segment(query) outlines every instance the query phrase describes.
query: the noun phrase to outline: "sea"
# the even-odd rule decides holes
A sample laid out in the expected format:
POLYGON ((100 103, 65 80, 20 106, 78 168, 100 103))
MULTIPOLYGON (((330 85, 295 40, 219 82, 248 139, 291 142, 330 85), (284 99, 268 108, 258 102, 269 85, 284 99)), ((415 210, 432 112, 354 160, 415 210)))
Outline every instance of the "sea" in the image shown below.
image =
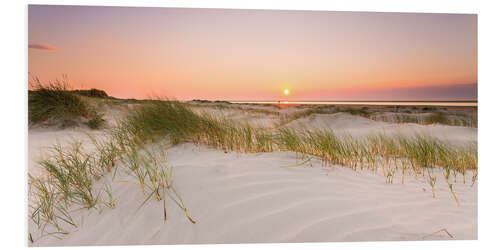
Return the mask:
POLYGON ((477 101, 288 101, 282 100, 284 101, 230 101, 230 103, 245 104, 278 104, 301 105, 362 105, 391 106, 444 106, 467 107, 477 107, 478 103, 477 101))

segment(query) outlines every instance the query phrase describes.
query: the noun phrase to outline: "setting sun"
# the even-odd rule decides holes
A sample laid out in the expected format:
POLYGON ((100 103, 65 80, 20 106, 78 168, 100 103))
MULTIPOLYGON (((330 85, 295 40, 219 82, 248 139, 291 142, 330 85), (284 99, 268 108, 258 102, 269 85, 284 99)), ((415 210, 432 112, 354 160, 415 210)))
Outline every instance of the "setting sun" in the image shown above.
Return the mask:
MULTIPOLYGON (((342 11, 318 10, 287 10, 285 5, 271 4, 260 9, 203 4, 205 8, 155 7, 136 4, 137 0, 109 6, 24 4, 21 18, 6 18, 10 23, 23 23, 23 32, 11 35, 24 50, 21 57, 16 53, 7 56, 23 63, 9 87, 18 86, 13 99, 24 102, 11 112, 25 126, 12 134, 12 142, 23 144, 24 182, 31 184, 24 196, 24 214, 11 221, 25 227, 23 238, 27 247, 134 245, 301 243, 351 244, 367 241, 444 241, 480 239, 478 214, 478 171, 478 15, 487 16, 483 9, 469 7, 460 9, 459 14, 455 5, 402 8, 377 7, 377 12, 370 12, 363 6, 342 11)), ((495 162, 482 161, 481 169, 494 168, 495 162)), ((20 157, 7 157, 17 163, 20 157)))

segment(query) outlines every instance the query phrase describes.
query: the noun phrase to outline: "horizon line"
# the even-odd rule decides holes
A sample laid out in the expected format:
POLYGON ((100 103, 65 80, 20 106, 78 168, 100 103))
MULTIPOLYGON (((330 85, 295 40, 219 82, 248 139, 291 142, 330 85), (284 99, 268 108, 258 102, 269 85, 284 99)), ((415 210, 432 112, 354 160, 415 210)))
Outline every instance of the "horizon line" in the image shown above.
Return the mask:
POLYGON ((474 102, 478 102, 478 100, 477 99, 473 100, 213 100, 215 101, 204 99, 192 99, 187 101, 209 101, 213 102, 217 101, 238 102, 469 102, 473 103, 474 102))

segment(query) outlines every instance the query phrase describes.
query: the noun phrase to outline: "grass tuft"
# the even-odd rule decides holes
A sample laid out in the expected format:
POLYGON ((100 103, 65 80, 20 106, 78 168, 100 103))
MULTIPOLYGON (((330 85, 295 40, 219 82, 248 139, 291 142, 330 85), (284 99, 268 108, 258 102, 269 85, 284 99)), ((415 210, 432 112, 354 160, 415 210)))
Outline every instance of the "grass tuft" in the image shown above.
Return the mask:
POLYGON ((83 120, 90 120, 88 124, 94 128, 98 128, 102 123, 102 115, 98 114, 90 105, 76 94, 70 91, 70 86, 67 77, 64 76, 61 80, 56 80, 45 84, 35 77, 30 83, 30 89, 28 93, 28 120, 30 125, 45 123, 61 123, 62 128, 76 126, 83 120))

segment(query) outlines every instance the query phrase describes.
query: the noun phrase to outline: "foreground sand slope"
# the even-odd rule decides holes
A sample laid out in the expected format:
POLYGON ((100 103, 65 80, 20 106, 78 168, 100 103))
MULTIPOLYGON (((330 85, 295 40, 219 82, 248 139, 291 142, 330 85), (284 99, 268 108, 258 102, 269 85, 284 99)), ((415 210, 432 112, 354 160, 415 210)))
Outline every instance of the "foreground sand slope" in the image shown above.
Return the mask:
POLYGON ((66 147, 73 143, 78 142, 87 147, 93 147, 89 135, 97 138, 104 133, 98 130, 92 130, 80 128, 75 128, 60 130, 62 129, 42 128, 28 130, 28 172, 34 176, 39 176, 43 174, 42 169, 38 166, 37 162, 50 154, 51 148, 56 145, 60 145, 66 147))
POLYGON ((323 167, 315 160, 298 167, 282 168, 297 163, 295 153, 283 152, 241 155, 233 153, 226 153, 190 144, 185 144, 167 150, 168 161, 174 168, 174 184, 197 223, 191 224, 180 209, 167 199, 167 221, 163 220, 162 203, 152 200, 139 210, 137 210, 145 197, 132 177, 120 177, 113 181, 113 190, 118 199, 115 210, 106 208, 100 214, 96 211, 85 211, 76 217, 82 225, 63 240, 47 237, 38 241, 33 245, 97 245, 207 243, 286 242, 401 240, 451 239, 445 232, 433 233, 444 228, 457 239, 477 239, 477 187, 458 183, 454 186, 462 206, 457 206, 442 178, 438 178, 437 197, 433 198, 424 180, 407 179, 405 184, 385 184, 385 178, 372 172, 358 172, 340 167, 323 167))
MULTIPOLYGON (((432 193, 426 179, 406 175, 405 183, 401 185, 401 175, 397 174, 393 184, 387 184, 383 174, 366 171, 355 171, 339 166, 324 166, 315 159, 299 166, 287 167, 302 162, 294 152, 282 152, 250 154, 225 153, 221 151, 189 144, 182 144, 167 150, 168 164, 174 167, 174 185, 183 199, 190 214, 198 222, 194 225, 185 217, 184 212, 167 198, 167 221, 163 220, 163 204, 153 199, 139 209, 146 197, 133 177, 121 171, 113 181, 110 174, 106 178, 111 184, 113 193, 117 200, 115 209, 75 211, 72 215, 79 226, 75 228, 62 240, 51 237, 42 238, 35 241, 34 246, 101 245, 211 243, 311 242, 345 241, 477 239, 477 184, 471 186, 470 175, 465 185, 460 177, 453 185, 461 206, 456 204, 440 170, 436 169, 436 198, 432 198, 432 193), (446 229, 454 238, 445 233, 442 229, 446 229)), ((459 145, 470 142, 477 142, 477 128, 436 125, 398 124, 376 121, 344 113, 329 114, 315 114, 295 120, 283 125, 295 128, 326 129, 361 137, 380 133, 411 136, 417 134, 430 135, 459 145)), ((35 162, 48 153, 46 149, 58 142, 65 146, 75 140, 81 141, 85 148, 92 149, 92 144, 87 135, 99 136, 104 132, 85 129, 64 129, 37 128, 28 130, 29 173, 38 177, 44 173, 35 162)), ((230 111, 221 112, 227 117, 241 121, 248 121, 270 127, 278 121, 279 116, 230 111)), ((29 228, 36 240, 39 235, 35 226, 30 221, 29 228)), ((113 114, 112 118, 121 117, 113 114)))

